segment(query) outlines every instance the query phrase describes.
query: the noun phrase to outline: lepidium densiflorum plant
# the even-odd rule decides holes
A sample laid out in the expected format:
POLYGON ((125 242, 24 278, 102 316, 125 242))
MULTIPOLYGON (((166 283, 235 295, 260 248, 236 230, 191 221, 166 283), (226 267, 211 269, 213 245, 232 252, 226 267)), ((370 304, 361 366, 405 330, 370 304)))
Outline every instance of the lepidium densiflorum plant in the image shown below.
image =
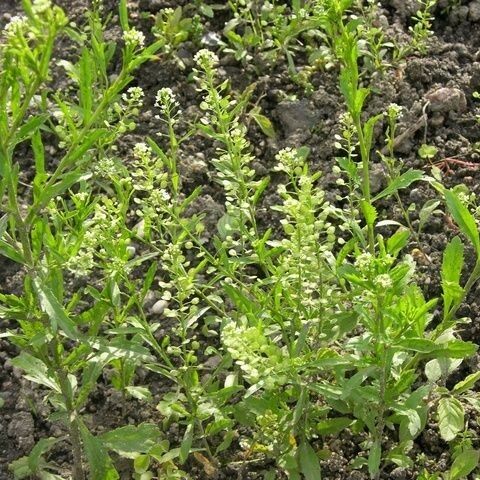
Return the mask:
POLYGON ((246 256, 253 254, 254 244, 259 237, 255 213, 255 207, 261 193, 267 185, 268 180, 254 181, 255 172, 250 166, 253 159, 245 125, 241 120, 246 111, 251 90, 247 89, 239 98, 234 98, 229 92, 229 83, 227 79, 218 85, 216 70, 218 59, 214 53, 207 50, 200 50, 195 57, 197 66, 196 73, 200 90, 204 95, 201 107, 205 113, 200 122, 200 128, 204 134, 220 143, 216 158, 211 161, 216 170, 216 181, 224 187, 226 212, 220 221, 220 236, 223 241, 222 245, 229 257, 246 256))
MULTIPOLYGON (((47 0, 24 0, 25 17, 15 18, 2 34, 0 52, 0 161, 2 209, 0 252, 23 267, 24 289, 21 295, 2 295, 2 320, 16 320, 18 328, 5 334, 22 352, 12 363, 24 370, 28 378, 44 387, 52 410, 51 420, 61 422, 67 430, 73 459, 71 475, 76 480, 83 480, 89 471, 91 478, 119 478, 108 454, 109 449, 115 450, 115 433, 111 433, 108 446, 105 439, 91 435, 81 413, 105 366, 117 358, 130 357, 134 350, 137 359, 150 359, 149 352, 135 344, 105 345, 103 320, 115 317, 118 300, 114 279, 128 271, 128 232, 125 226, 128 186, 124 186, 125 196, 113 199, 104 195, 92 194, 91 178, 98 168, 107 174, 116 164, 114 144, 122 134, 134 126, 132 122, 140 106, 142 94, 138 89, 125 90, 131 81, 134 70, 153 56, 159 45, 145 47, 143 34, 129 26, 126 1, 119 1, 119 12, 123 34, 122 63, 114 79, 110 74, 115 45, 104 40, 99 2, 95 2, 89 21, 88 35, 70 28, 66 30, 79 47, 79 60, 74 63, 62 63, 71 79, 70 95, 52 94, 49 85, 51 61, 55 38, 68 24, 63 11, 47 0), (17 145, 21 143, 30 148, 31 168, 34 174, 32 189, 19 195, 21 187, 17 145), (83 276, 96 270, 98 276, 86 290, 70 291, 65 288, 66 275, 83 276), (45 130, 57 137, 59 142, 57 155, 54 159, 42 144, 45 130)), ((24 458, 12 465, 15 477, 44 476, 55 478, 55 466, 44 462, 43 457, 61 438, 41 441, 30 458, 24 458)), ((150 432, 154 438, 159 432, 153 428, 150 432)))
POLYGON ((260 267, 266 273, 264 277, 253 277, 245 284, 227 278, 224 290, 235 305, 235 311, 223 322, 222 339, 224 347, 240 370, 241 378, 249 386, 246 400, 236 407, 237 417, 248 426, 256 425, 254 437, 242 440, 249 455, 263 454, 276 458, 279 466, 291 476, 320 474, 319 462, 310 443, 321 435, 313 426, 320 420, 324 420, 329 410, 315 403, 319 390, 330 385, 326 368, 348 362, 329 346, 334 339, 342 338, 350 325, 341 307, 342 292, 336 278, 336 262, 332 252, 336 241, 334 221, 336 209, 325 200, 325 195, 318 185, 319 173, 311 174, 306 161, 308 149, 286 148, 278 153, 276 170, 286 176, 287 182, 277 187, 283 203, 272 208, 281 213, 284 238, 267 240, 257 263, 267 259, 260 267), (325 380, 320 388, 310 388, 321 378, 325 380), (265 434, 275 430, 275 436, 265 434))
MULTIPOLYGON (((454 317, 460 303, 465 297, 465 292, 459 285, 462 261, 452 261, 455 256, 463 259, 463 248, 459 239, 454 239, 446 249, 442 276, 449 281, 444 282, 444 318, 440 323, 432 324, 433 311, 438 299, 425 300, 418 282, 412 258, 402 252, 409 242, 411 226, 406 217, 408 228, 402 227, 387 237, 380 233, 384 225, 396 225, 387 218, 380 218, 375 204, 381 199, 394 196, 400 201, 398 191, 425 177, 420 172, 413 170, 401 173, 394 158, 393 146, 398 109, 392 106, 387 113, 388 126, 387 139, 388 155, 383 158, 389 170, 389 183, 380 193, 372 194, 370 172, 374 125, 382 118, 378 115, 365 120, 363 116, 363 106, 370 91, 359 84, 357 62, 357 37, 351 33, 345 36, 344 65, 340 81, 348 112, 344 122, 344 132, 341 137, 347 157, 339 161, 340 168, 344 171, 350 195, 355 197, 349 212, 361 215, 352 223, 353 215, 349 215, 352 238, 343 248, 340 257, 344 260, 337 271, 350 296, 354 333, 342 347, 354 359, 355 373, 341 374, 341 368, 337 369, 337 383, 342 393, 336 396, 333 391, 325 390, 325 400, 342 414, 350 413, 356 418, 355 429, 368 431, 365 447, 369 449, 368 459, 356 459, 355 466, 367 465, 371 478, 379 480, 382 470, 390 463, 407 467, 413 463, 408 454, 413 445, 413 440, 421 433, 438 402, 437 391, 433 384, 416 385, 416 381, 422 373, 420 360, 429 359, 430 368, 436 369, 447 360, 458 363, 475 352, 475 345, 461 340, 458 335, 459 322, 454 317), (393 429, 398 431, 398 444, 387 453, 384 449, 385 431, 393 429)), ((445 194, 447 205, 454 218, 474 245, 478 245, 478 232, 471 216, 455 195, 434 182, 435 186, 445 194)), ((447 424, 451 426, 452 420, 445 412, 445 401, 441 401, 440 430, 445 430, 447 424)), ((475 267, 466 286, 469 291, 478 272, 475 267)), ((458 406, 453 399, 450 406, 458 406)))

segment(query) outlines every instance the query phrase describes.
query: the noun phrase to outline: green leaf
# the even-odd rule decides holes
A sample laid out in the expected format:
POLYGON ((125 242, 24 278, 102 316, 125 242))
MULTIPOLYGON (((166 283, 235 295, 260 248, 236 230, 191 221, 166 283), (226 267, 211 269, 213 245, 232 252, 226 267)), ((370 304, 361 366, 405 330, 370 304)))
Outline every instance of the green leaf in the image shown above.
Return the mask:
POLYGON ((36 277, 33 281, 33 284, 42 309, 49 317, 53 331, 56 332, 58 327, 64 332, 67 337, 73 340, 77 340, 81 338, 75 324, 67 315, 64 309, 53 293, 43 282, 40 278, 36 277))
POLYGON ((480 256, 480 238, 476 222, 473 216, 452 190, 445 190, 444 193, 447 206, 450 213, 464 235, 470 240, 474 247, 478 258, 480 256))
POLYGON ((21 369, 26 373, 25 377, 26 379, 45 386, 50 389, 58 393, 62 393, 56 378, 48 369, 47 365, 37 358, 26 352, 23 352, 11 361, 14 366, 21 369))
POLYGON ((111 459, 105 447, 100 438, 92 435, 83 423, 81 423, 80 428, 81 435, 84 446, 85 453, 90 469, 90 478, 94 479, 111 480, 117 480, 120 478, 118 473, 114 467, 111 459))
POLYGON ((320 468, 319 459, 317 455, 311 445, 308 442, 304 441, 300 444, 298 452, 300 468, 306 480, 321 480, 321 472, 320 468))
POLYGON ((260 128, 265 135, 270 138, 275 138, 276 134, 273 126, 270 120, 266 116, 259 113, 251 112, 250 114, 254 120, 260 128))
POLYGON ((147 401, 151 401, 153 397, 149 389, 145 387, 137 386, 129 386, 125 388, 125 389, 128 394, 137 399, 147 401))
POLYGON ((461 394, 473 388, 473 387, 478 380, 480 380, 480 371, 469 375, 463 380, 457 383, 452 390, 453 395, 454 394, 461 394))
POLYGON ((334 418, 329 418, 321 420, 317 423, 316 429, 319 434, 323 436, 328 435, 334 435, 339 433, 347 427, 352 424, 353 420, 347 417, 338 417, 334 418))
POLYGON ((410 169, 398 177, 392 180, 388 186, 382 191, 375 196, 372 200, 372 203, 380 199, 393 194, 399 190, 406 188, 413 183, 422 179, 425 174, 420 170, 416 170, 410 169))
POLYGON ((31 118, 26 122, 24 124, 19 130, 15 136, 14 141, 15 145, 16 144, 20 143, 33 135, 39 128, 48 118, 47 114, 35 116, 31 118))
POLYGON ((137 426, 129 426, 121 427, 101 435, 99 437, 108 449, 113 450, 119 454, 127 458, 134 458, 140 453, 146 453, 161 439, 161 433, 159 429, 156 425, 144 423, 137 426))
POLYGON ((193 441, 194 425, 193 423, 189 423, 186 429, 180 448, 179 456, 180 464, 184 464, 188 457, 189 456, 193 441))
POLYGON ((438 152, 438 148, 434 147, 436 146, 426 144, 422 144, 418 151, 419 154, 422 159, 431 159, 435 157, 435 156, 438 152))
POLYGON ((456 235, 448 244, 444 252, 441 273, 444 302, 445 315, 447 315, 452 305, 454 305, 463 298, 463 288, 459 285, 464 262, 464 247, 460 238, 456 235))
POLYGON ((446 397, 440 399, 438 406, 438 418, 440 434, 443 440, 448 442, 454 440, 458 434, 463 430, 465 425, 464 416, 464 409, 461 403, 455 397, 446 397))
POLYGON ((432 340, 420 338, 412 338, 410 339, 406 339, 399 341, 397 345, 406 350, 413 351, 420 353, 425 353, 425 354, 434 352, 439 349, 439 345, 435 344, 432 340))
POLYGON ((401 250, 407 245, 410 235, 410 231, 407 229, 402 227, 397 230, 387 241, 387 252, 395 257, 396 257, 401 250))
POLYGON ((120 0, 119 5, 119 13, 120 23, 123 31, 127 31, 130 29, 128 19, 128 13, 127 4, 126 0, 120 0))
POLYGON ((454 461, 451 468, 449 473, 448 480, 458 480, 466 478, 479 464, 480 458, 480 451, 478 450, 469 449, 464 451, 457 456, 454 461))
POLYGON ((362 212, 368 225, 373 225, 378 215, 378 214, 375 208, 372 204, 367 202, 364 200, 361 201, 361 206, 362 212))
POLYGON ((62 439, 50 437, 52 438, 48 438, 40 439, 34 447, 28 456, 28 466, 32 473, 33 474, 39 471, 41 465, 45 460, 41 457, 50 450, 51 450, 53 446, 62 439))

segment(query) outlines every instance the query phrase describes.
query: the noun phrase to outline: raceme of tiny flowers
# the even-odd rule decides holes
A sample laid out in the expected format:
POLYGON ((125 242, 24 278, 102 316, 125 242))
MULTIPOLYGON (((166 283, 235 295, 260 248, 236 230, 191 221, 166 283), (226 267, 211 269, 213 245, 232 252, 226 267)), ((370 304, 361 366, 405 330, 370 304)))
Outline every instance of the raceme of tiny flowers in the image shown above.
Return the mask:
POLYGON ((176 97, 171 88, 165 87, 157 91, 156 97, 155 106, 159 108, 162 114, 169 116, 175 111, 178 113, 178 109, 180 105, 176 97))
POLYGON ((137 48, 143 48, 145 44, 145 35, 140 31, 134 28, 132 28, 123 32, 123 39, 125 43, 128 47, 137 48))
POLYGON ((23 32, 28 25, 28 21, 27 17, 23 16, 13 16, 5 27, 2 33, 8 40, 14 37, 18 34, 23 32))
POLYGON ((197 65, 199 67, 205 71, 213 69, 218 63, 219 59, 217 55, 213 52, 207 49, 201 49, 196 53, 194 57, 194 61, 197 65))

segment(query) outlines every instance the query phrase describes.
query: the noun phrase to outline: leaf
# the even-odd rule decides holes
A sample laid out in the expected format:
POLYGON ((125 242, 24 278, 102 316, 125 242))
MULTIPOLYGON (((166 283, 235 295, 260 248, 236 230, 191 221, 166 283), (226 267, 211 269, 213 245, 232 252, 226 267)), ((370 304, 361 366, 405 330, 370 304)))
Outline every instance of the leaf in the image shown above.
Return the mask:
POLYGON ((67 337, 73 340, 78 340, 80 336, 75 324, 67 315, 64 309, 52 292, 43 282, 39 277, 33 279, 33 284, 42 309, 49 317, 53 331, 56 332, 58 327, 64 332, 67 337))
POLYGON ((99 437, 94 437, 82 422, 80 428, 81 435, 84 446, 85 453, 90 469, 90 478, 106 480, 117 480, 120 478, 118 473, 114 467, 111 459, 106 450, 104 445, 99 437))
POLYGON ((378 214, 375 208, 372 204, 367 202, 364 200, 362 200, 361 203, 362 212, 368 225, 373 225, 378 215, 378 214))
POLYGON ((447 206, 450 213, 464 235, 470 240, 474 247, 478 258, 480 256, 480 238, 476 222, 473 216, 452 190, 445 190, 444 193, 447 206))
POLYGON ((463 431, 465 425, 464 416, 464 409, 461 403, 455 397, 445 397, 440 399, 438 406, 438 418, 440 434, 443 440, 448 442, 455 439, 459 432, 463 431))
POLYGON ((457 456, 454 461, 451 468, 449 473, 448 480, 458 480, 462 479, 466 477, 479 465, 480 457, 480 451, 478 450, 469 449, 464 451, 457 456))
POLYGON ((462 363, 462 359, 454 359, 446 357, 444 358, 436 358, 426 363, 425 368, 425 374, 428 380, 433 383, 437 382, 442 376, 446 378, 452 372, 462 363))
POLYGON ((426 202, 421 209, 419 213, 419 218, 418 231, 422 232, 425 225, 428 220, 438 207, 440 203, 439 201, 430 199, 426 202))
POLYGON ((126 0, 120 0, 119 5, 119 13, 120 23, 123 31, 127 31, 130 29, 128 19, 128 12, 126 0))
POLYGON ((393 194, 399 190, 406 188, 413 183, 422 179, 424 174, 421 170, 416 170, 410 169, 398 177, 392 180, 388 186, 382 191, 375 196, 372 200, 372 203, 380 199, 393 194))
POLYGON ((121 427, 101 435, 99 437, 105 446, 123 456, 127 458, 134 458, 140 453, 147 453, 159 440, 161 436, 161 432, 156 425, 144 423, 137 426, 129 426, 121 427))
POLYGON ((276 134, 273 126, 270 120, 265 115, 258 113, 254 112, 249 113, 265 135, 270 138, 275 138, 276 134))
POLYGON ((306 480, 321 480, 321 471, 318 457, 311 445, 307 441, 302 441, 298 449, 299 461, 300 468, 306 480))
POLYGON ((180 464, 185 463, 190 453, 191 448, 193 441, 194 423, 189 423, 186 429, 180 448, 179 456, 180 464))
POLYGON ((328 435, 334 435, 339 433, 347 427, 352 424, 353 420, 347 417, 338 417, 334 418, 329 418, 321 420, 317 423, 316 429, 319 434, 323 436, 328 435))
POLYGON ((53 446, 61 440, 60 438, 55 438, 52 437, 48 438, 40 439, 34 447, 28 456, 28 466, 32 473, 33 474, 38 472, 40 465, 44 462, 42 455, 52 449, 53 446))
POLYGON ((382 455, 381 442, 376 440, 371 446, 368 458, 368 469, 371 477, 375 477, 380 470, 381 456, 382 455))
POLYGON ((44 122, 48 119, 48 115, 44 114, 44 115, 35 116, 31 118, 26 122, 24 124, 19 130, 14 139, 14 144, 20 143, 28 138, 34 134, 44 122))
POLYGON ((151 401, 153 397, 149 389, 145 387, 137 386, 129 386, 125 388, 125 389, 128 394, 137 399, 147 401, 151 401))
POLYGON ((422 427, 422 422, 419 414, 416 410, 409 408, 401 408, 397 407, 395 409, 399 414, 407 419, 407 427, 409 432, 412 437, 414 437, 421 431, 422 427))
POLYGON ((473 388, 473 387, 478 380, 480 380, 480 371, 469 375, 463 380, 457 383, 452 390, 453 395, 454 394, 461 394, 473 388))
POLYGON ((26 373, 25 378, 36 383, 43 385, 52 390, 61 394, 61 390, 54 375, 50 373, 47 366, 39 359, 26 352, 23 352, 11 361, 13 366, 21 369, 26 373))
POLYGON ((387 241, 387 252, 395 257, 407 244, 410 236, 410 231, 407 229, 402 227, 397 230, 387 241))
POLYGON ((444 251, 441 275, 443 292, 445 315, 447 315, 452 305, 454 305, 463 298, 463 288, 459 285, 464 262, 464 247, 460 238, 456 235, 448 244, 444 251))

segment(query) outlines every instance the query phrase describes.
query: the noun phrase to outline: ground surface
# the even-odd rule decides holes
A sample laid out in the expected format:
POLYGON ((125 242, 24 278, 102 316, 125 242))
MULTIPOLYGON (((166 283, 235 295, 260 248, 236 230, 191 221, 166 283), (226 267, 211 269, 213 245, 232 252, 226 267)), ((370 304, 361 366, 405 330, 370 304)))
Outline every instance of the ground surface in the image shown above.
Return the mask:
MULTIPOLYGON (((438 159, 454 158, 473 163, 474 167, 464 168, 453 163, 445 179, 447 184, 465 183, 480 195, 480 168, 475 168, 480 158, 474 147, 480 140, 480 129, 474 115, 477 106, 472 96, 474 91, 480 89, 480 1, 464 2, 443 14, 441 5, 436 9, 435 34, 429 54, 424 57, 411 56, 401 68, 391 70, 373 83, 375 91, 368 104, 368 113, 379 112, 393 101, 406 108, 402 123, 404 129, 413 124, 421 117, 428 93, 440 87, 459 90, 460 100, 452 104, 445 98, 435 99, 437 113, 428 110, 428 127, 410 135, 397 147, 397 154, 406 167, 427 168, 425 161, 420 159, 416 151, 423 142, 439 148, 438 159)), ((285 63, 270 71, 243 66, 227 55, 221 62, 220 74, 231 79, 235 88, 240 90, 257 81, 255 95, 265 115, 271 119, 278 135, 275 140, 268 139, 258 130, 252 127, 251 140, 257 160, 253 167, 261 175, 270 170, 276 153, 282 147, 308 145, 311 149, 312 168, 324 171, 324 185, 329 195, 334 196, 336 187, 331 171, 334 161, 334 135, 338 129, 338 117, 344 110, 337 84, 337 71, 317 72, 313 77, 314 93, 308 96, 289 79, 285 63), (284 100, 288 96, 296 95, 296 100, 284 100)), ((42 393, 22 378, 21 372, 13 368, 9 360, 16 352, 4 341, 0 339, 0 394, 6 402, 0 412, 0 480, 12 478, 7 471, 8 463, 29 451, 39 437, 60 435, 59 427, 44 420, 45 406, 42 402, 42 393)), ((167 85, 177 93, 185 115, 195 116, 198 112, 198 94, 189 79, 196 47, 187 43, 178 52, 187 68, 183 71, 172 61, 144 65, 138 76, 138 83, 147 93, 147 110, 142 116, 139 128, 128 142, 147 134, 152 135, 160 128, 151 111, 156 90, 167 85)), ((201 184, 204 192, 195 207, 208 213, 207 221, 214 225, 223 212, 221 191, 210 179, 208 161, 213 146, 198 143, 183 153, 181 168, 187 190, 201 184)), ((440 217, 432 217, 421 237, 422 248, 432 261, 420 266, 424 289, 429 297, 439 294, 438 271, 442 252, 451 230, 440 217)), ((347 471, 348 462, 358 453, 357 438, 345 436, 330 444, 333 455, 323 464, 324 478, 332 480, 363 479, 365 474, 347 471)), ((102 386, 92 398, 88 408, 92 424, 100 424, 106 429, 116 425, 120 412, 116 394, 102 386)), ((410 0, 382 0, 382 23, 397 33, 407 30, 412 9, 410 0)), ((426 428, 416 447, 433 460, 439 470, 446 461, 445 446, 433 429, 426 428)), ((472 319, 472 323, 464 333, 464 338, 480 343, 480 288, 471 295, 462 313, 472 319)), ((17 291, 21 286, 21 273, 14 264, 1 260, 1 287, 3 291, 17 291)), ((139 0, 132 10, 154 13, 161 8, 186 3, 179 0, 139 0)), ((257 466, 253 464, 240 469, 226 467, 217 478, 261 478, 256 475, 257 466)), ((65 7, 71 19, 80 22, 87 0, 57 0, 58 4, 65 7)), ((158 413, 132 403, 129 415, 133 423, 147 419, 158 421, 158 413)), ((405 194, 405 201, 421 204, 434 195, 427 187, 418 186, 405 194)), ((0 5, 0 26, 19 9, 19 0, 1 0, 0 5)), ((413 478, 411 472, 396 468, 385 477, 398 480, 413 478)), ((221 33, 223 24, 220 18, 206 25, 206 31, 221 33)), ((200 465, 192 463, 188 467, 194 479, 205 478, 200 465)), ((264 207, 276 201, 274 182, 264 198, 264 207)), ((70 452, 58 449, 56 459, 68 463, 70 452)), ((380 187, 382 183, 381 169, 373 167, 373 172, 380 187)), ((164 386, 152 383, 153 395, 160 395, 164 386)), ((69 55, 68 46, 59 45, 58 55, 69 55)), ((137 18, 139 24, 147 32, 149 21, 137 18)), ((263 220, 265 226, 273 220, 266 210, 263 220)), ((478 358, 470 362, 471 372, 478 368, 478 358)), ((381 148, 382 131, 378 130, 377 148, 381 148)), ((235 451, 230 451, 230 460, 237 460, 235 451)), ((480 431, 475 420, 471 419, 471 426, 480 431)), ((127 468, 123 478, 132 478, 127 468)), ((116 1, 106 1, 112 8, 116 1)), ((24 174, 28 180, 28 169, 24 174)))

